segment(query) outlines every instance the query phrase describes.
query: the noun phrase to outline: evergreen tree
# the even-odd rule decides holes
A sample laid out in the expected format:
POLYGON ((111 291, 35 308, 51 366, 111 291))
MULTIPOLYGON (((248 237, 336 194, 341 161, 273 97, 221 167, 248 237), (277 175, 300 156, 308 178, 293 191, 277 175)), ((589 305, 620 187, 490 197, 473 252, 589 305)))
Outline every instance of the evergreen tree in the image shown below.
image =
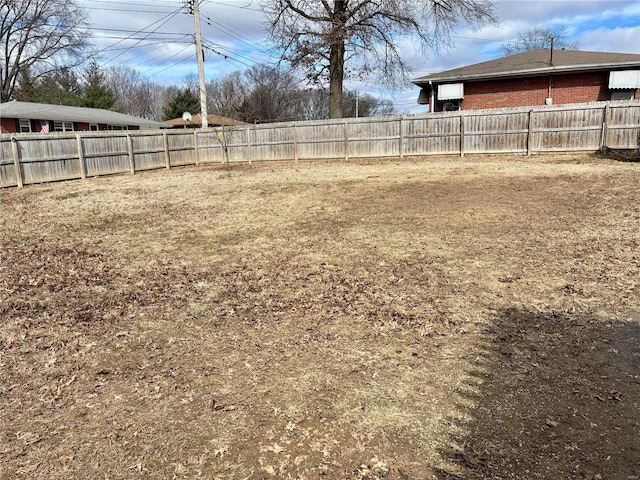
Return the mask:
POLYGON ((74 72, 67 68, 63 68, 41 77, 37 83, 36 90, 35 102, 61 105, 78 106, 81 104, 81 87, 74 72))
POLYGON ((38 83, 33 78, 29 69, 27 69, 20 72, 18 78, 18 86, 14 89, 13 98, 18 101, 29 102, 37 102, 39 94, 38 91, 38 83))
POLYGON ((84 91, 81 101, 81 106, 92 108, 109 109, 113 106, 116 100, 115 95, 112 90, 105 85, 105 77, 96 62, 92 62, 87 69, 85 75, 86 79, 84 91))
POLYGON ((192 91, 186 88, 174 96, 167 106, 163 109, 164 120, 169 120, 177 118, 181 118, 184 112, 188 112, 192 114, 199 113, 200 111, 200 100, 194 95, 192 91))

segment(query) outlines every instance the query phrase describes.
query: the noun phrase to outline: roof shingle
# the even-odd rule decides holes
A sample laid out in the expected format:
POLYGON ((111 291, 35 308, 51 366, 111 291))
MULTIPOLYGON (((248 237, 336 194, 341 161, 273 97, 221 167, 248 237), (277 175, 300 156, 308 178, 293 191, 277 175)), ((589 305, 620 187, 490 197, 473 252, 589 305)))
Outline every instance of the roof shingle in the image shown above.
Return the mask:
POLYGON ((97 124, 118 125, 137 126, 151 128, 168 128, 163 123, 108 110, 82 107, 47 104, 15 101, 0 103, 0 117, 11 118, 15 118, 92 123, 97 124))
POLYGON ((584 71, 625 67, 640 67, 640 55, 635 54, 578 51, 574 50, 553 50, 553 60, 551 64, 551 51, 547 49, 536 49, 529 51, 446 71, 433 74, 413 79, 412 83, 420 86, 426 84, 430 81, 439 83, 447 81, 478 80, 505 77, 511 77, 559 72, 584 71))

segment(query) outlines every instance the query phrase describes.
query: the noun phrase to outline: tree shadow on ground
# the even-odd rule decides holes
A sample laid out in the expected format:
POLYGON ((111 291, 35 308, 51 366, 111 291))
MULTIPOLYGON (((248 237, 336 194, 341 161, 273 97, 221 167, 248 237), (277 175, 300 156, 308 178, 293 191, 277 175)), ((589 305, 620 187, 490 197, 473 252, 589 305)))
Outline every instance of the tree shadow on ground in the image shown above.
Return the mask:
POLYGON ((612 320, 593 315, 521 308, 497 312, 491 325, 485 328, 475 358, 470 359, 467 374, 458 393, 456 418, 450 418, 452 435, 450 445, 440 453, 445 462, 435 473, 435 478, 442 480, 481 479, 627 479, 640 476, 640 318, 612 320))
POLYGON ((595 154, 596 157, 609 159, 617 161, 628 162, 640 162, 640 148, 634 149, 613 149, 605 148, 595 154))

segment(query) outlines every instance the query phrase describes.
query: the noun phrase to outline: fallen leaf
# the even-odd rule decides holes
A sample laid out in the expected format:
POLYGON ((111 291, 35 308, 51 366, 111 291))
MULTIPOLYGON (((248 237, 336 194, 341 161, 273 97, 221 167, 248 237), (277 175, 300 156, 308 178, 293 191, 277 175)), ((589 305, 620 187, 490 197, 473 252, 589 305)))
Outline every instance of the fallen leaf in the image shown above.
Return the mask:
POLYGON ((270 465, 266 465, 268 466, 262 467, 263 470, 273 476, 277 475, 276 474, 274 467, 270 465))
POLYGON ((272 452, 277 454, 282 452, 286 449, 276 444, 272 445, 274 446, 266 446, 265 449, 272 452))
POLYGON ((75 453, 72 449, 68 454, 61 457, 60 460, 61 465, 64 466, 68 463, 74 460, 75 456, 75 453))

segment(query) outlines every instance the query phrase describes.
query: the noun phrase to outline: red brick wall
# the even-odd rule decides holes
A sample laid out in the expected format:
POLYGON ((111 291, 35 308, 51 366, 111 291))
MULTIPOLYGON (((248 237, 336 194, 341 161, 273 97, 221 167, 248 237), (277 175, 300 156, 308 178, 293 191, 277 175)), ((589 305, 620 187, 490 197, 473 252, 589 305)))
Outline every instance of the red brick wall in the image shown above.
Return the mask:
POLYGON ((0 133, 15 133, 16 131, 16 123, 15 119, 11 118, 0 118, 0 133))
MULTIPOLYGON (((546 99, 549 95, 549 76, 527 78, 474 82, 464 82, 464 99, 462 103, 462 110, 466 110, 545 105, 546 99)), ((551 96, 553 105, 563 104, 606 101, 611 99, 611 93, 608 87, 609 71, 591 73, 556 75, 551 76, 551 96)), ((436 111, 442 111, 442 102, 437 101, 436 106, 436 111)), ((637 90, 634 98, 640 98, 640 94, 637 90)))

